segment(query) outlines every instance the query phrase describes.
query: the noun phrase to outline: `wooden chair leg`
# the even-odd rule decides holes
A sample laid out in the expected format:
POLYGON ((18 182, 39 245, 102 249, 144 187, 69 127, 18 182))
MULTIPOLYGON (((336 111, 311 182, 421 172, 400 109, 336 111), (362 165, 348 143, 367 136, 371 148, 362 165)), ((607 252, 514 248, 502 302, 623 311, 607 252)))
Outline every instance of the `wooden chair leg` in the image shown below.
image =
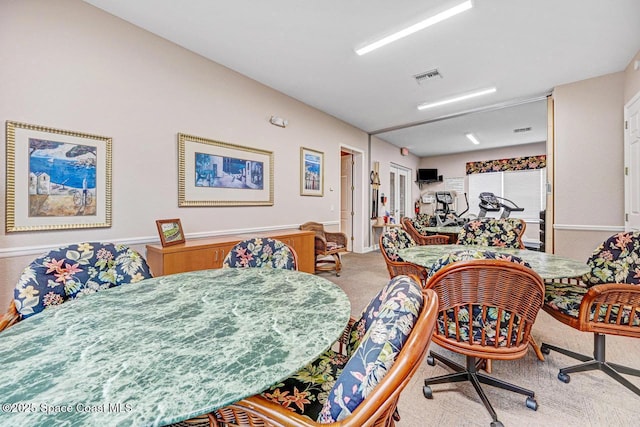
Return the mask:
POLYGON ((336 276, 339 276, 341 272, 342 268, 342 266, 340 256, 339 254, 333 254, 335 261, 336 276))
POLYGON ((532 348, 536 354, 537 358, 541 361, 545 361, 544 356, 540 348, 535 341, 536 340, 532 337, 534 336, 529 335, 529 343, 532 348))

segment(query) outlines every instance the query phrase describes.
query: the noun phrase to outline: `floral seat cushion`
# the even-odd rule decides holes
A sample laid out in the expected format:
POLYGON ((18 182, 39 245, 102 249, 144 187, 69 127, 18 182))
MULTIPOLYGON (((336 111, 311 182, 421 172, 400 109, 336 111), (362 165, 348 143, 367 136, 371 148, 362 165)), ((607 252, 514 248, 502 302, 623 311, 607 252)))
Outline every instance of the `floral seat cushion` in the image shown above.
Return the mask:
POLYGON ((284 243, 278 240, 269 238, 254 238, 237 243, 226 256, 223 262, 223 268, 240 268, 251 267, 274 268, 293 270, 297 269, 294 255, 291 249, 284 243))
MULTIPOLYGON (((640 284, 640 232, 622 232, 612 236, 596 248, 587 262, 591 270, 583 276, 581 281, 577 283, 546 282, 545 287, 545 305, 568 316, 578 318, 581 302, 589 287, 600 284, 613 283, 640 284)), ((607 307, 599 307, 597 317, 595 317, 596 307, 591 307, 590 320, 601 323, 606 322, 615 323, 620 310, 619 306, 613 306, 607 319, 607 307)), ((628 323, 632 307, 622 307, 622 323, 628 323)), ((633 321, 633 326, 640 326, 640 309, 636 309, 636 315, 633 321)))
POLYGON ((398 250, 417 245, 413 239, 404 229, 397 227, 383 233, 381 242, 382 246, 381 250, 384 250, 387 256, 391 261, 397 262, 401 262, 405 261, 398 255, 398 250))
POLYGON ((329 349, 318 358, 290 377, 283 381, 274 385, 268 390, 262 393, 263 397, 301 415, 306 416, 313 420, 317 419, 330 391, 348 360, 346 356, 329 349))
MULTIPOLYGON (((571 317, 578 318, 580 306, 582 299, 588 290, 586 286, 578 284, 572 284, 551 282, 545 284, 545 305, 566 315, 571 317)), ((607 319, 607 312, 608 306, 604 306, 597 309, 597 318, 596 315, 596 307, 591 307, 590 320, 600 323, 616 323, 618 314, 620 310, 620 306, 613 306, 607 319)), ((622 308, 621 324, 629 324, 629 317, 632 311, 631 307, 626 306, 622 308)), ((640 308, 636 308, 636 314, 633 320, 633 326, 640 326, 640 308)))
POLYGON ((595 249, 593 253, 587 262, 590 268, 590 272, 583 276, 582 281, 588 286, 607 283, 615 283, 640 284, 640 231, 634 232, 623 232, 613 235, 595 249))
POLYGON ((498 247, 517 248, 521 247, 521 236, 524 231, 524 223, 520 219, 512 218, 485 218, 476 220, 470 221, 464 225, 458 236, 458 244, 470 245, 494 246, 498 247))
POLYGON ((58 248, 36 259, 24 269, 14 290, 14 303, 22 318, 27 318, 50 306, 61 304, 67 300, 126 283, 133 283, 152 276, 145 260, 139 253, 125 245, 115 245, 110 243, 88 242, 58 248))
POLYGON ((347 362, 328 395, 317 421, 323 423, 339 421, 350 415, 378 384, 392 366, 412 330, 424 302, 421 286, 407 276, 401 275, 393 278, 377 297, 380 303, 378 310, 371 315, 369 325, 361 341, 347 362))
POLYGON ((429 234, 425 227, 430 227, 434 225, 432 220, 432 216, 424 213, 419 213, 413 221, 413 225, 416 230, 421 234, 425 235, 429 234))
POLYGON ((267 399, 277 403, 292 411, 323 423, 329 422, 339 416, 346 416, 362 401, 389 369, 416 321, 423 302, 421 287, 406 276, 397 276, 388 283, 364 310, 361 318, 352 328, 352 338, 358 339, 361 331, 366 329, 361 344, 351 342, 351 357, 328 350, 316 360, 285 380, 273 386, 261 395, 267 399), (334 403, 328 402, 329 398, 333 399, 334 403))
MULTIPOLYGON (((460 307, 458 314, 458 326, 456 322, 453 309, 440 313, 436 322, 436 330, 439 335, 461 342, 468 342, 471 335, 471 342, 475 344, 481 344, 484 336, 484 345, 494 345, 498 340, 498 346, 505 346, 509 343, 514 344, 518 341, 517 331, 521 328, 517 327, 523 319, 505 310, 501 311, 500 319, 498 319, 499 308, 484 305, 472 304, 470 313, 468 306, 460 307), (513 330, 509 333, 509 323, 512 316, 515 316, 513 330)), ((463 250, 453 252, 438 259, 430 271, 429 278, 433 276, 437 271, 454 262, 475 259, 494 259, 510 261, 530 268, 529 264, 518 257, 485 250, 463 250)))

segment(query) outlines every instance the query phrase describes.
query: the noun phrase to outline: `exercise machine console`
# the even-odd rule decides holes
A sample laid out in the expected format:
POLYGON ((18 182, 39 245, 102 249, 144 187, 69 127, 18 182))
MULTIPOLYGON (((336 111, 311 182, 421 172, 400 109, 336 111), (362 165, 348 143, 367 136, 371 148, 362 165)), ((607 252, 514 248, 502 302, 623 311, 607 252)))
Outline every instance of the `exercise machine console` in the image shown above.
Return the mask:
POLYGON ((496 196, 494 193, 488 192, 481 192, 479 196, 480 202, 479 206, 480 210, 478 217, 485 217, 488 212, 499 212, 502 208, 502 212, 499 218, 508 218, 512 212, 521 212, 525 209, 518 206, 512 201, 508 199, 496 196))

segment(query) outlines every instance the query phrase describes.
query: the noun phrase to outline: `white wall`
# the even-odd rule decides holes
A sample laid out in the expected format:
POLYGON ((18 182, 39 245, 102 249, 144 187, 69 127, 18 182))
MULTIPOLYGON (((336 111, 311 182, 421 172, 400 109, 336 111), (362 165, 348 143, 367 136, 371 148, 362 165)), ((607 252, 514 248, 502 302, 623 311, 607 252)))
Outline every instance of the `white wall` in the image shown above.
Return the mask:
MULTIPOLYGON (((38 249, 87 240, 124 241, 143 251, 145 242, 157 240, 155 219, 180 217, 187 236, 267 228, 293 227, 310 220, 339 225, 339 195, 340 181, 340 144, 368 152, 368 135, 362 131, 78 0, 31 1, 3 1, 0 5, 0 80, 0 119, 113 137, 113 224, 111 228, 59 231, 4 233, 0 235, 0 311, 5 309, 21 269, 32 260, 38 249), (273 151, 275 170, 275 199, 272 207, 177 208, 177 136, 180 132, 231 143, 273 151), (325 197, 300 197, 300 146, 325 152, 325 197), (287 118, 290 125, 284 129, 268 124, 271 114, 287 118)), ((1 193, 5 192, 5 149, 0 151, 1 193)), ((0 210, 3 220, 6 212, 3 201, 0 210)))
POLYGON ((554 89, 555 131, 555 178, 553 183, 555 190, 554 253, 585 261, 598 244, 614 233, 623 230, 624 219, 623 138, 624 73, 620 72, 560 86, 554 89))

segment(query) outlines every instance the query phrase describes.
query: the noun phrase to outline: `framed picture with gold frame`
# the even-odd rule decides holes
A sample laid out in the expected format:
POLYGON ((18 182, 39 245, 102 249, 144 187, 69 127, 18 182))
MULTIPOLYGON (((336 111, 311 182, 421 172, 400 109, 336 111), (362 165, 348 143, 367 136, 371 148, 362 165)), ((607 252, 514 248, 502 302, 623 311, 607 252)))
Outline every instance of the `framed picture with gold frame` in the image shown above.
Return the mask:
POLYGON ((108 137, 10 121, 6 121, 6 232, 112 227, 112 139, 108 137))
POLYGON ((200 137, 178 133, 178 203, 179 207, 202 206, 249 206, 274 205, 274 159, 273 152, 260 149, 217 141, 200 137))
POLYGON ((156 220, 157 227, 162 245, 163 247, 177 244, 184 243, 185 239, 180 219, 165 219, 163 220, 156 220))
POLYGON ((300 154, 301 172, 300 170, 301 190, 300 194, 304 196, 323 196, 324 182, 324 153, 322 152, 303 147, 301 147, 300 154))

